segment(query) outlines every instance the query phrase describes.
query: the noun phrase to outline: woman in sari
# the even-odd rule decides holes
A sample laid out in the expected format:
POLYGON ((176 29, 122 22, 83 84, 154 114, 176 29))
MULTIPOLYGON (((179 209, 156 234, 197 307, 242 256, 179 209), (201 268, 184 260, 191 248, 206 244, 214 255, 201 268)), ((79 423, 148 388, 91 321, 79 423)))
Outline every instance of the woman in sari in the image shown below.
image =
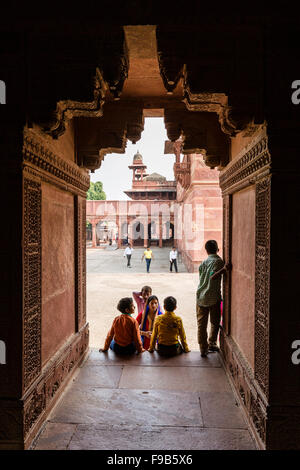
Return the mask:
POLYGON ((150 341, 155 319, 157 315, 163 314, 161 313, 158 299, 155 295, 151 295, 148 299, 145 305, 144 311, 139 313, 136 319, 140 326, 140 330, 143 347, 146 351, 150 345, 150 341))

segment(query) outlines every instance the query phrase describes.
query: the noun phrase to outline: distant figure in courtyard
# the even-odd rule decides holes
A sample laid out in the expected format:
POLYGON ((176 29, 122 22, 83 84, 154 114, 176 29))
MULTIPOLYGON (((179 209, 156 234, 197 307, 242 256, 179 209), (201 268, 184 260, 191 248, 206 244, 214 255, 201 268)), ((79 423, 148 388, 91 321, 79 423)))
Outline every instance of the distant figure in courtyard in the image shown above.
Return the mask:
POLYGON ((150 345, 150 340, 155 320, 158 315, 162 315, 160 308, 158 299, 155 295, 151 295, 147 300, 146 304, 143 312, 139 313, 136 319, 140 326, 140 330, 143 346, 146 351, 150 345))
POLYGON ((173 265, 174 265, 176 273, 178 272, 177 263, 177 252, 176 247, 173 246, 171 251, 170 252, 169 256, 170 262, 170 272, 172 272, 173 265))
POLYGON ((152 250, 151 251, 150 246, 148 246, 144 252, 144 254, 142 256, 141 260, 142 262, 145 256, 146 262, 147 273, 149 273, 149 272, 151 261, 152 258, 154 261, 154 256, 152 250))
POLYGON ((127 267, 130 268, 131 268, 131 258, 133 250, 133 248, 132 248, 130 243, 128 243, 128 245, 124 251, 124 258, 126 255, 127 259, 127 267))
POLYGON ((225 266, 224 262, 217 253, 219 250, 216 240, 208 240, 204 246, 208 256, 199 266, 199 284, 196 297, 197 305, 198 342, 202 358, 206 357, 208 352, 218 351, 217 340, 219 330, 221 314, 221 276, 229 267, 229 265, 225 266), (208 316, 210 316, 210 335, 207 342, 207 332, 208 316))
POLYGON ((165 312, 163 316, 157 317, 155 321, 150 343, 149 352, 153 352, 155 347, 156 339, 158 338, 157 352, 162 356, 170 357, 178 355, 184 352, 189 352, 190 350, 188 346, 182 320, 179 316, 175 315, 174 311, 177 307, 177 302, 175 298, 171 296, 164 299, 164 308, 165 312))
POLYGON ((137 308, 138 314, 144 312, 144 309, 147 301, 149 297, 152 293, 152 289, 151 287, 146 285, 147 286, 143 286, 140 292, 135 291, 133 292, 132 293, 133 297, 137 304, 137 308))
POLYGON ((99 349, 100 352, 106 352, 109 348, 118 354, 132 354, 136 352, 141 353, 145 351, 143 347, 138 322, 131 316, 135 313, 135 308, 132 297, 121 298, 116 308, 122 313, 114 319, 112 326, 107 335, 103 349, 99 349))

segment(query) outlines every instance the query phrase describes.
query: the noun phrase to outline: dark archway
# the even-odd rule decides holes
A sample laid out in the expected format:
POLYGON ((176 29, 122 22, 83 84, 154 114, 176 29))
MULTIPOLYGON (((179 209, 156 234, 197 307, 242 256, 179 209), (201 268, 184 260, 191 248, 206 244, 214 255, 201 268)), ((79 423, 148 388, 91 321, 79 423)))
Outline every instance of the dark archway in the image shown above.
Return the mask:
POLYGON ((136 221, 133 223, 132 230, 132 238, 133 246, 144 246, 144 225, 140 221, 136 221))
MULTIPOLYGON (((291 349, 299 323, 297 304, 299 247, 289 242, 298 238, 299 142, 298 128, 299 112, 289 93, 292 83, 299 74, 299 49, 293 48, 293 61, 289 57, 290 48, 299 34, 299 26, 294 19, 270 14, 261 17, 251 16, 248 24, 237 14, 225 16, 220 25, 213 17, 202 18, 200 35, 197 15, 189 21, 183 11, 183 27, 176 23, 125 27, 87 22, 83 27, 71 22, 64 32, 62 23, 34 22, 34 32, 13 22, 3 29, 14 31, 6 37, 7 49, 1 64, 7 91, 7 104, 1 106, 3 167, 9 176, 2 179, 1 197, 4 202, 11 193, 10 206, 4 207, 3 217, 11 229, 1 231, 1 246, 11 248, 2 251, 3 329, 1 340, 6 345, 7 361, 0 366, 1 415, 4 425, 1 440, 1 447, 22 448, 28 446, 88 349, 88 329, 85 304, 85 245, 86 237, 85 212, 86 192, 89 186, 88 170, 98 168, 106 153, 124 150, 127 137, 134 143, 140 139, 145 113, 163 112, 170 142, 184 136, 184 154, 203 152, 206 165, 219 168, 224 210, 224 257, 227 262, 233 261, 233 269, 224 284, 224 320, 221 346, 224 363, 261 448, 276 449, 299 448, 299 377, 291 358, 291 349), (138 87, 128 72, 130 62, 142 73, 150 56, 132 45, 137 36, 137 27, 143 44, 152 46, 158 86, 141 73, 138 87), (283 245, 288 251, 283 272, 280 255, 283 245), (289 272, 289 297, 281 295, 285 283, 289 272), (45 303, 44 287, 47 281, 49 303, 45 303), (277 73, 279 64, 284 73, 277 73)), ((140 9, 137 19, 133 11, 132 21, 140 25, 147 22, 140 9)), ((190 171, 187 165, 179 168, 184 186, 190 171)), ((145 237, 139 226, 140 241, 145 237)))

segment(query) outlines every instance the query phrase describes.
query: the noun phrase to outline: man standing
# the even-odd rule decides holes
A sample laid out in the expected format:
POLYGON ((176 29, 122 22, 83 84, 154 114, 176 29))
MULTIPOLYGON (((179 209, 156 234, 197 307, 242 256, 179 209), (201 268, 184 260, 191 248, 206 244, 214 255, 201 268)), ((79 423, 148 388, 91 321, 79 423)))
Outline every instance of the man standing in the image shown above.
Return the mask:
POLYGON ((177 251, 175 247, 173 246, 169 256, 170 260, 170 272, 172 272, 173 265, 174 265, 176 273, 178 272, 177 263, 177 251))
POLYGON ((221 300, 221 275, 231 268, 229 265, 225 265, 224 261, 216 254, 219 250, 216 240, 208 240, 205 245, 205 250, 209 256, 203 261, 199 267, 199 285, 197 291, 197 312, 198 334, 198 340, 201 356, 206 358, 208 351, 218 351, 217 340, 219 329, 221 314, 220 306, 221 300), (210 317, 210 324, 211 328, 209 337, 207 341, 207 331, 208 317, 210 317))
POLYGON ((131 257, 133 250, 133 249, 130 244, 129 242, 128 245, 125 250, 124 253, 124 257, 127 256, 127 267, 131 268, 130 261, 131 261, 131 257))

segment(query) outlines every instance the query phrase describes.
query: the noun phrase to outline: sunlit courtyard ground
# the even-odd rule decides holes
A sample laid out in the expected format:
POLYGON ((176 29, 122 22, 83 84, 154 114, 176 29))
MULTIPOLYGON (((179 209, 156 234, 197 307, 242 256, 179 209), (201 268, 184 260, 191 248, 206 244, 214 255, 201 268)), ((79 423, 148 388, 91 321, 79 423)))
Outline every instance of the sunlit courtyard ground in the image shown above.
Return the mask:
POLYGON ((123 257, 124 249, 87 249, 87 318, 90 325, 90 347, 99 347, 103 345, 107 332, 111 325, 113 318, 119 314, 116 308, 119 299, 123 297, 132 296, 132 290, 140 290, 143 285, 150 285, 162 306, 164 297, 171 295, 177 299, 177 308, 176 313, 182 317, 189 347, 193 350, 198 350, 197 335, 197 325, 195 309, 195 301, 198 282, 198 273, 187 273, 183 263, 178 264, 178 274, 169 272, 169 248, 153 248, 154 259, 151 263, 150 274, 146 273, 146 261, 140 262, 144 248, 135 248, 131 262, 132 268, 127 268, 127 259, 123 257))

